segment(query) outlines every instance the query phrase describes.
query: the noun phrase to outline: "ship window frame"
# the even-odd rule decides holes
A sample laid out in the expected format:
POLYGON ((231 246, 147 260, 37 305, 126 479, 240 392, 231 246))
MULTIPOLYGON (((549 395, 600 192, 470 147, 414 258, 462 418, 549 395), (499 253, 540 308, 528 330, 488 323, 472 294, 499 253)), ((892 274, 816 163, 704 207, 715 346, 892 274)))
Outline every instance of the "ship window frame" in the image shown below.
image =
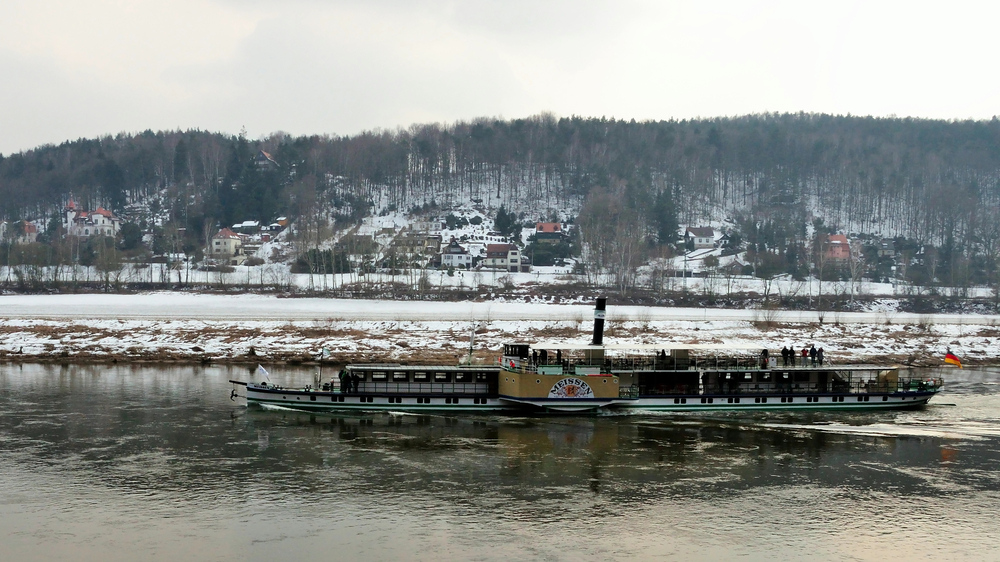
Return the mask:
POLYGON ((434 372, 434 382, 441 382, 446 383, 451 382, 451 378, 450 373, 444 372, 434 372))
POLYGON ((377 381, 385 381, 389 378, 387 372, 372 372, 370 380, 374 382, 377 381))
POLYGON ((473 382, 472 380, 471 373, 460 372, 456 372, 454 375, 454 383, 464 383, 473 382))
POLYGON ((392 382, 408 382, 409 378, 408 373, 401 371, 394 371, 392 374, 392 382))
POLYGON ((430 378, 428 372, 413 372, 413 382, 429 382, 430 378))

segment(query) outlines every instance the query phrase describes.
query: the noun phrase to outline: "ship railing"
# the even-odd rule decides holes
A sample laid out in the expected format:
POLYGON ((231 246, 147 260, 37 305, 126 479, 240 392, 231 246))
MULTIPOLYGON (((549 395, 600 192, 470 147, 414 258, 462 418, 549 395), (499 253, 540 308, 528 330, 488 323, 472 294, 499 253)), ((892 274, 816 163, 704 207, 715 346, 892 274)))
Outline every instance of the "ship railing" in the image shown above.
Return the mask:
MULTIPOLYGON (((828 394, 891 394, 901 392, 921 392, 936 389, 941 385, 918 379, 896 382, 872 381, 833 381, 825 383, 811 382, 778 382, 774 383, 760 382, 742 382, 735 384, 710 384, 701 388, 701 393, 706 395, 717 394, 828 394)), ((667 390, 653 389, 642 389, 644 395, 679 395, 690 394, 690 388, 672 388, 667 390)))

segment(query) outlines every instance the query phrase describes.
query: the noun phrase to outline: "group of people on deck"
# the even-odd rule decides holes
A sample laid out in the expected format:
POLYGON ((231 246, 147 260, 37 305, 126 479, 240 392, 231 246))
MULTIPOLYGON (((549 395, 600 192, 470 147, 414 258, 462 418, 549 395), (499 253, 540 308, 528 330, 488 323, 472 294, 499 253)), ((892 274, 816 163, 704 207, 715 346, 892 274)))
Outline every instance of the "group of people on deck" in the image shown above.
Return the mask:
MULTIPOLYGON (((532 350, 532 363, 535 365, 544 365, 549 364, 549 360, 548 351, 544 349, 540 350, 532 350)), ((556 350, 555 364, 563 364, 561 350, 556 350)))
MULTIPOLYGON (((817 349, 813 343, 809 348, 803 347, 799 354, 801 358, 801 366, 822 366, 824 359, 824 349, 821 347, 817 349)), ((794 347, 785 346, 782 350, 783 367, 795 366, 797 353, 794 347)))
POLYGON ((358 384, 360 380, 359 376, 353 373, 348 372, 346 369, 342 369, 339 374, 340 386, 340 392, 344 394, 351 393, 358 393, 358 384))

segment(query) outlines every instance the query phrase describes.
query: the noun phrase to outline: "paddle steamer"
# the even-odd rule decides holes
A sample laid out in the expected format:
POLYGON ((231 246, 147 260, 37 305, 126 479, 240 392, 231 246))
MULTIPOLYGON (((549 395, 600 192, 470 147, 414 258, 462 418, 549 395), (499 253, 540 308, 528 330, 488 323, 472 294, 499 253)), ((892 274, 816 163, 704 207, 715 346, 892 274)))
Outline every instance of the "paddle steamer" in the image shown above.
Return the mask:
POLYGON ((596 308, 592 343, 582 345, 559 343, 507 343, 493 365, 444 366, 410 366, 398 364, 350 364, 334 379, 317 387, 285 388, 264 382, 229 381, 246 387, 247 402, 306 410, 363 410, 588 413, 624 411, 787 410, 823 409, 840 410, 906 409, 924 406, 941 388, 942 380, 921 378, 908 369, 896 367, 801 364, 784 365, 758 348, 749 349, 715 345, 604 345, 603 334, 606 300, 600 297, 596 308))

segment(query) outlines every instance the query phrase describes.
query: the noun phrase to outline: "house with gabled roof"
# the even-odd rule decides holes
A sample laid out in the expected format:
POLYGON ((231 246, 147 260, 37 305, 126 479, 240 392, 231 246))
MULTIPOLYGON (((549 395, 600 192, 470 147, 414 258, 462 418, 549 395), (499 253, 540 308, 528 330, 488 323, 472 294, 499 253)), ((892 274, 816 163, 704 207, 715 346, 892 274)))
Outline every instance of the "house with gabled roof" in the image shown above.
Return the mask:
POLYGON ((246 256, 243 250, 243 241, 242 237, 228 228, 223 228, 212 237, 210 241, 209 254, 210 258, 217 261, 224 261, 230 265, 240 265, 245 261, 246 256))
POLYGON ((88 211, 78 207, 71 196, 63 212, 63 227, 67 235, 85 238, 95 236, 116 236, 121 226, 122 220, 111 211, 99 206, 95 211, 88 211))
POLYGON ((486 256, 482 263, 483 267, 498 269, 502 269, 511 272, 531 272, 531 267, 530 263, 525 256, 522 256, 520 251, 515 244, 486 244, 486 256))
POLYGON ((254 159, 254 162, 257 170, 264 171, 269 171, 274 170, 280 167, 276 160, 268 153, 260 149, 254 159))
POLYGON ((464 247, 452 236, 450 243, 441 249, 440 259, 441 267, 448 268, 462 268, 471 269, 473 260, 471 253, 464 247))
POLYGON ((564 235, 561 223, 555 223, 537 222, 535 228, 534 238, 537 243, 552 244, 556 244, 560 242, 564 235))
POLYGON ((842 234, 828 234, 825 239, 823 250, 825 259, 829 262, 834 263, 846 263, 850 258, 851 253, 850 243, 847 237, 842 234))
POLYGON ((693 244, 693 249, 707 249, 714 248, 715 244, 715 232, 713 228, 709 227, 688 227, 685 231, 684 236, 685 244, 693 244))
POLYGON ((8 242, 19 245, 24 244, 29 244, 37 241, 39 229, 35 223, 24 220, 11 223, 4 221, 0 221, 0 242, 8 242))

